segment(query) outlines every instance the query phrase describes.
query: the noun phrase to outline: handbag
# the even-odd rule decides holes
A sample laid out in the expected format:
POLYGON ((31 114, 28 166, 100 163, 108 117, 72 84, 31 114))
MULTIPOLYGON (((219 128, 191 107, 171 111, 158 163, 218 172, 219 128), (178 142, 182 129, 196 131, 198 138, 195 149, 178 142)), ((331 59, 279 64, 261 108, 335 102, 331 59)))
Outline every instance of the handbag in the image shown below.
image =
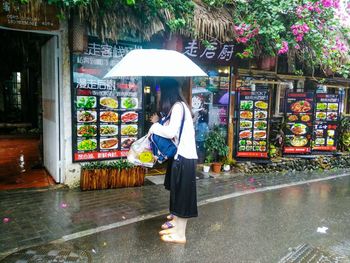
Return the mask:
MULTIPOLYGON (((151 146, 153 154, 159 163, 162 163, 170 158, 173 158, 176 154, 177 150, 177 146, 172 139, 165 138, 161 136, 154 134, 150 135, 151 146)), ((181 102, 181 104, 183 108, 183 115, 180 128, 179 139, 179 143, 181 138, 184 123, 185 115, 185 110, 183 105, 181 102)), ((163 125, 169 120, 170 120, 170 115, 169 115, 158 122, 162 125, 163 125)))
POLYGON ((133 143, 130 148, 127 156, 127 160, 131 163, 135 165, 138 165, 150 168, 152 168, 155 162, 155 159, 153 155, 152 150, 150 143, 151 143, 147 135, 146 135, 133 143))

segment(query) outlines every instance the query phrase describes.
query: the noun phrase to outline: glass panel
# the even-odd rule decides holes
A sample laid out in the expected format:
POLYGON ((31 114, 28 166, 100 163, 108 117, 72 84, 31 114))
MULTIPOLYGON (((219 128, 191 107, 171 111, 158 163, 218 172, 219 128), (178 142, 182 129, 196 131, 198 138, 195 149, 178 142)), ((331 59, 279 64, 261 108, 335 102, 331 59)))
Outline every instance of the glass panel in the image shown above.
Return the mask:
POLYGON ((192 99, 192 110, 194 114, 197 150, 199 158, 199 162, 203 162, 205 157, 204 146, 204 141, 207 134, 214 126, 219 126, 227 137, 227 123, 229 99, 230 67, 216 67, 214 68, 208 68, 207 71, 208 77, 201 77, 193 78, 192 99))

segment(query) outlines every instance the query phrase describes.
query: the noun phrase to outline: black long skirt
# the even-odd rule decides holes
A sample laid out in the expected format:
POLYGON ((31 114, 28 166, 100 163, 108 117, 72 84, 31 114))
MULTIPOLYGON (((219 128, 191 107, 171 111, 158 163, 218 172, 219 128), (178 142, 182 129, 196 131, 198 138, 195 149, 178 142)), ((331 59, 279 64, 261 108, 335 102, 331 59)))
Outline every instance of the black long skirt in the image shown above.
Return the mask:
POLYGON ((178 159, 172 161, 171 169, 170 182, 170 213, 179 217, 185 218, 196 217, 198 216, 197 203, 196 180, 196 166, 197 160, 193 159, 187 159, 181 156, 178 156, 178 159))
POLYGON ((171 181, 171 172, 172 168, 173 158, 169 158, 171 159, 168 159, 167 164, 167 168, 165 176, 164 185, 165 189, 170 191, 171 181))

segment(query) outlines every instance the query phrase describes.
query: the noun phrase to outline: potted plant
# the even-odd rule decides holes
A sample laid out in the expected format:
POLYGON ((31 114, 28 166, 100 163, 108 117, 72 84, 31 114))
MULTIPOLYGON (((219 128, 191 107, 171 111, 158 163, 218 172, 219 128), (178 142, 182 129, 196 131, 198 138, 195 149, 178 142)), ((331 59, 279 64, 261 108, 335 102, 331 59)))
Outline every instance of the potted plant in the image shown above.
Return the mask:
POLYGON ((211 155, 208 155, 205 160, 203 166, 203 171, 207 173, 208 172, 210 171, 210 167, 211 165, 212 159, 211 155))
POLYGON ((231 170, 231 166, 236 164, 236 161, 233 159, 229 157, 226 157, 223 162, 223 170, 225 171, 229 171, 231 170))
POLYGON ((227 156, 229 149, 229 148, 226 144, 226 139, 223 133, 218 126, 214 126, 214 127, 207 135, 204 143, 204 147, 206 150, 207 156, 211 156, 211 157, 214 161, 212 164, 213 172, 218 173, 222 170, 221 169, 222 164, 218 161, 221 159, 226 156, 227 156))
POLYGON ((144 184, 145 168, 137 166, 135 166, 126 160, 122 159, 112 162, 95 162, 89 163, 82 165, 81 171, 80 186, 82 190, 95 190, 115 188, 123 187, 127 187, 140 186, 144 184))

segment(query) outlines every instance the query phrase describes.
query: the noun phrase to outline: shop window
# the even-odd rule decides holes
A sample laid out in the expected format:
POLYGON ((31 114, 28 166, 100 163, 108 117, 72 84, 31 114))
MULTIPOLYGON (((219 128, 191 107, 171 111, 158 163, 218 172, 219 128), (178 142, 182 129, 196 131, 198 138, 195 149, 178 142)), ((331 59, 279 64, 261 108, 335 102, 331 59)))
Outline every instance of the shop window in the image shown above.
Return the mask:
POLYGON ((230 67, 218 67, 207 69, 208 77, 203 77, 193 78, 192 97, 192 110, 194 114, 195 127, 197 148, 200 162, 204 160, 205 156, 204 149, 204 141, 207 133, 215 126, 217 126, 221 128, 224 134, 227 134, 228 104, 229 105, 230 67))
POLYGON ((14 121, 21 121, 22 113, 22 101, 21 86, 22 88, 21 73, 19 72, 15 72, 13 73, 12 74, 12 78, 4 83, 5 88, 4 91, 4 96, 5 104, 6 116, 8 116, 8 119, 14 121))
POLYGON ((21 110, 22 107, 21 106, 22 99, 21 98, 21 74, 20 72, 16 72, 14 73, 13 74, 12 81, 7 82, 8 98, 8 104, 11 109, 16 110, 21 110))
POLYGON ((274 113, 275 116, 279 116, 284 114, 285 101, 285 97, 287 89, 287 86, 285 85, 277 85, 276 92, 275 110, 274 113))

